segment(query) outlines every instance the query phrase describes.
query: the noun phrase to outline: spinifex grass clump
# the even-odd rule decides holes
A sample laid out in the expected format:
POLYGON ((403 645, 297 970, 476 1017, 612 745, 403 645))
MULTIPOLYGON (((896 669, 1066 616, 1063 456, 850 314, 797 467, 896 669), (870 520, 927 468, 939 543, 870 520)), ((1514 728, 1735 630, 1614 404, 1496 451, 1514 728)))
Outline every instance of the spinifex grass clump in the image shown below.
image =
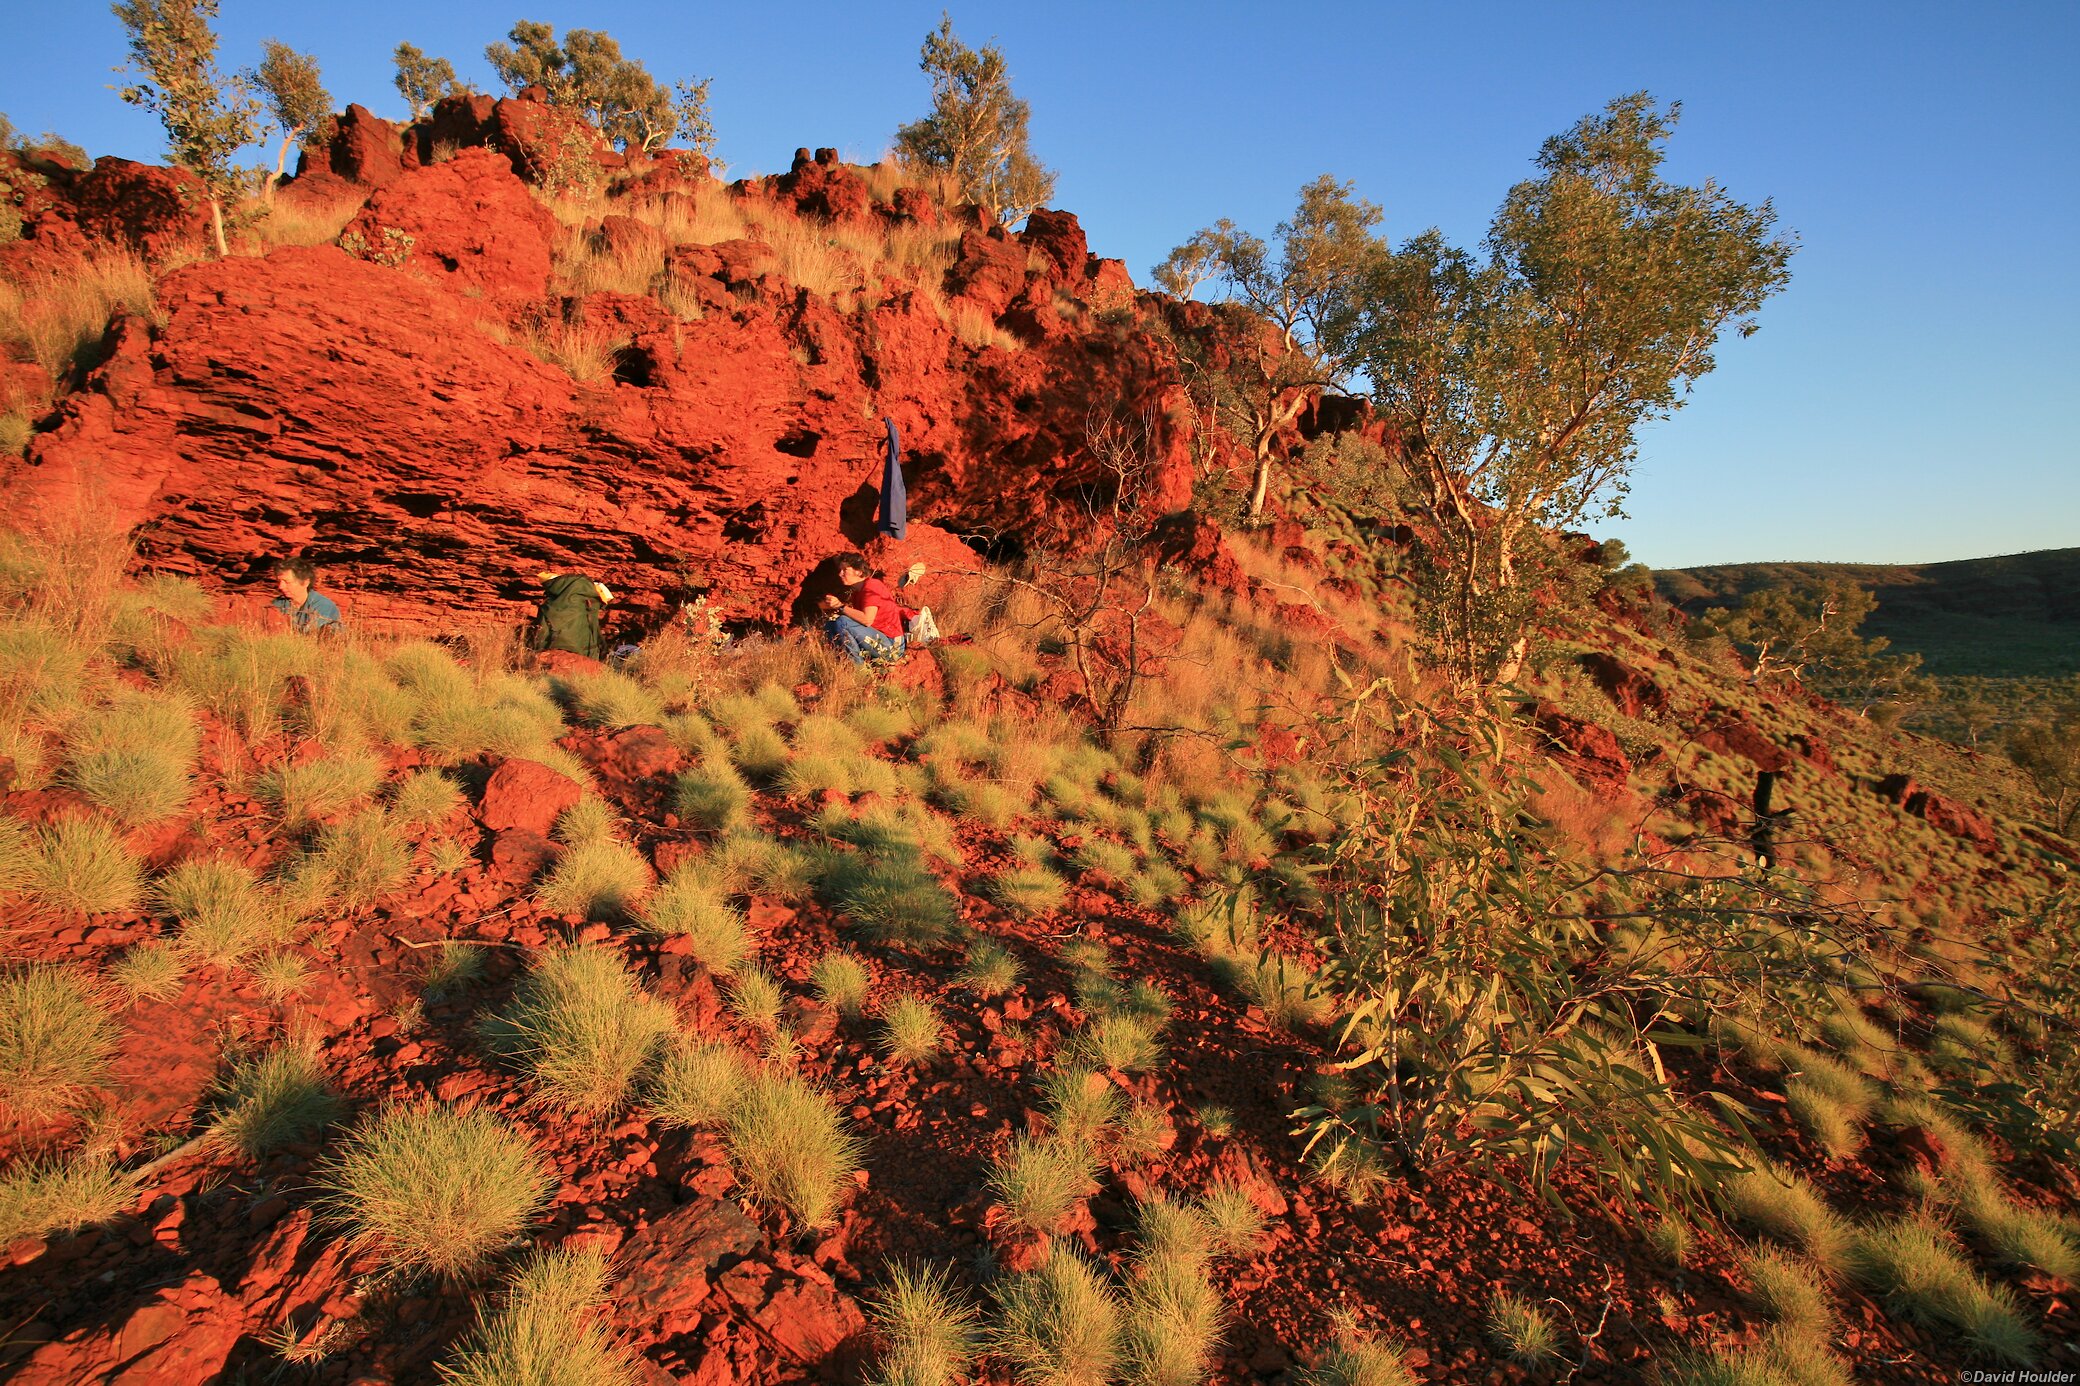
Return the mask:
POLYGON ((463 794, 456 782, 437 769, 422 769, 413 772, 399 782, 391 798, 390 817, 400 826, 412 829, 423 829, 446 822, 463 802, 463 794))
POLYGON ((107 1221, 125 1210, 136 1197, 136 1188, 105 1158, 77 1156, 52 1159, 24 1159, 0 1175, 0 1243, 11 1244, 26 1238, 73 1232, 87 1225, 107 1221))
POLYGON ((1129 1268, 1123 1342, 1128 1379, 1154 1386, 1193 1386, 1205 1376, 1206 1365, 1219 1343, 1223 1313, 1220 1297, 1209 1279, 1209 1230, 1198 1210, 1157 1195, 1143 1203, 1140 1212, 1139 1243, 1129 1268))
POLYGON ((990 895, 1014 918, 1024 920, 1060 908, 1067 899, 1067 881, 1046 867, 1023 866, 1002 873, 990 879, 987 887, 990 895))
POLYGON ((2028 1365, 2035 1361, 2039 1345, 2037 1333, 2024 1321, 2019 1306, 2006 1287, 1988 1286, 1971 1268, 1944 1227, 1925 1217, 1890 1221, 1858 1232, 1848 1257, 1853 1274, 1894 1309, 1926 1325, 1960 1334, 1975 1354, 2017 1365, 2028 1365))
POLYGON ((1298 1372, 1295 1386, 1416 1386, 1416 1379, 1405 1361, 1402 1348, 1361 1329, 1349 1315, 1340 1314, 1332 1319, 1334 1338, 1315 1364, 1298 1372))
POLYGON ((1041 1139, 1021 1135, 995 1166, 988 1181, 990 1192, 1015 1224, 1035 1234, 1052 1234, 1079 1201, 1095 1189, 1096 1160, 1089 1148, 1061 1139, 1041 1139))
POLYGON ((1832 1322, 1832 1306, 1827 1289, 1802 1260, 1775 1248, 1764 1248, 1745 1256, 1742 1264, 1755 1296, 1775 1321, 1800 1331, 1824 1330, 1832 1322))
POLYGON ((1102 1075, 1085 1068, 1057 1067, 1041 1079, 1039 1087, 1052 1135, 1073 1148, 1092 1149, 1121 1119, 1127 1106, 1124 1094, 1102 1075))
POLYGON ((226 967, 263 947, 286 938, 288 926, 281 904, 261 886, 253 870, 242 862, 221 858, 192 858, 173 867, 157 883, 154 891, 165 910, 181 921, 180 948, 192 958, 226 967))
POLYGON ((1487 1318, 1488 1333, 1495 1345, 1511 1362, 1528 1367, 1543 1366, 1557 1359, 1560 1351, 1558 1331, 1547 1312, 1514 1294, 1504 1291, 1497 1294, 1491 1303, 1487 1318))
POLYGON ((70 969, 45 964, 0 973, 0 1100, 20 1118, 41 1119, 64 1110, 104 1079, 118 1039, 117 1026, 80 976, 70 969))
POLYGON ((313 1043, 292 1041, 261 1055, 235 1064, 221 1086, 221 1109, 211 1129, 220 1140, 253 1159, 313 1134, 340 1115, 343 1106, 331 1088, 313 1043))
POLYGON ((644 993, 611 949, 580 945, 554 948, 539 954, 532 970, 521 981, 508 1008, 485 1024, 487 1043, 528 1070, 545 1100, 576 1111, 599 1112, 616 1106, 630 1094, 638 1077, 677 1028, 671 1006, 644 993))
POLYGON ((688 1040, 668 1051, 649 1089, 649 1107, 659 1119, 674 1126, 701 1127, 723 1123, 752 1080, 753 1066, 747 1055, 733 1046, 706 1040, 688 1040))
POLYGON ((890 1001, 883 1009, 880 1039, 884 1053, 893 1063, 919 1064, 936 1053, 942 1043, 944 1028, 941 1018, 930 1002, 919 996, 907 994, 890 1001))
POLYGON ((329 900, 349 908, 370 906, 403 883, 410 870, 410 856, 399 831, 381 810, 368 808, 322 829, 315 850, 302 860, 297 872, 308 892, 304 899, 329 900))
POLYGON ((872 977, 860 959, 846 953, 829 953, 820 958, 811 968, 810 981, 822 1002, 846 1018, 855 1018, 863 1012, 872 988, 872 977))
POLYGON ((439 1001, 457 996, 474 984, 483 976, 485 968, 485 949, 478 945, 458 940, 444 940, 439 948, 431 951, 422 977, 421 994, 426 1001, 439 1001))
POLYGON ((744 825, 751 800, 751 790, 730 762, 718 758, 681 773, 674 784, 671 809, 684 823, 717 832, 730 832, 744 825))
POLYGON ((576 1250, 556 1249, 536 1252, 514 1275, 502 1293, 484 1311, 474 1332, 453 1363, 441 1367, 442 1380, 454 1386, 517 1386, 539 1382, 544 1386, 627 1386, 635 1377, 625 1353, 614 1345, 599 1317, 605 1302, 606 1258, 596 1247, 576 1250))
POLYGON ((744 968, 730 978, 727 990, 727 1006, 741 1023, 755 1031, 770 1032, 777 1028, 785 1002, 785 994, 779 982, 771 974, 755 968, 744 968))
POLYGON ((141 943, 127 950, 109 969, 110 979, 129 996, 162 1001, 178 994, 185 975, 186 964, 179 950, 171 942, 141 943))
POLYGON ((191 706, 181 698, 120 689, 107 706, 87 713, 70 733, 65 778, 80 793, 130 826, 160 821, 181 808, 188 800, 200 738, 191 706))
POLYGON ((336 756, 282 767, 262 777, 259 788, 262 797, 276 805, 285 824, 294 830, 334 817, 364 804, 382 786, 383 766, 373 755, 360 754, 336 756))
POLYGON ((1163 1048, 1158 1036, 1162 1027, 1161 1021, 1140 1013, 1116 1012, 1100 1015, 1076 1034, 1064 1051, 1064 1060, 1125 1073, 1143 1072, 1155 1066, 1161 1059, 1163 1048))
POLYGON ((1120 1305, 1098 1270, 1057 1242, 1036 1270, 1006 1278, 997 1288, 998 1316, 988 1340, 992 1351, 1005 1360, 1021 1381, 1056 1386, 1093 1386, 1113 1379, 1120 1362, 1123 1336, 1120 1305))
POLYGON ((1854 1235, 1853 1228, 1830 1208, 1814 1188, 1799 1176, 1767 1164, 1732 1176, 1721 1188, 1721 1198, 1731 1212, 1763 1234, 1802 1250, 1828 1279, 1836 1278, 1844 1271, 1854 1235))
POLYGON ((823 1227, 832 1221, 859 1160, 860 1148, 829 1098, 793 1074, 759 1070, 733 1104, 726 1119, 725 1138, 738 1177, 754 1195, 788 1209, 806 1227, 823 1227))
POLYGON ((143 891, 142 865, 126 848, 121 837, 107 825, 90 819, 70 818, 39 834, 38 853, 29 867, 24 893, 34 902, 57 912, 93 914, 122 912, 135 908, 143 891))
POLYGON ((1246 1189, 1230 1180, 1220 1179, 1209 1184, 1202 1195, 1201 1208, 1209 1228, 1214 1249, 1223 1254, 1238 1256, 1251 1255, 1257 1250, 1264 1226, 1264 1215, 1246 1189))
POLYGON ((554 1181, 545 1164, 520 1134, 490 1112, 433 1107, 422 1109, 394 1108, 369 1120, 346 1137, 319 1179, 331 1212, 361 1241, 375 1246, 392 1266, 454 1277, 473 1268, 517 1235, 543 1207, 554 1181))
POLYGON ((914 856, 878 856, 863 851, 839 858, 819 890, 870 939, 888 945, 930 948, 949 943, 960 936, 962 929, 957 900, 914 856))
POLYGON ((559 682, 559 691, 568 699, 580 718, 590 725, 611 728, 660 725, 665 716, 663 704, 652 690, 639 680, 617 670, 605 669, 559 682))
POLYGON ((1017 958, 1001 944, 992 939, 980 939, 969 948, 960 976, 963 985, 984 997, 993 997, 1009 991, 1018 984, 1021 971, 1017 958))
POLYGON ((1863 1125, 1876 1098, 1868 1082, 1855 1071, 1815 1053, 1799 1050, 1793 1058, 1799 1072, 1785 1082, 1784 1091, 1788 1108, 1829 1155, 1842 1160, 1854 1155, 1863 1147, 1863 1125))
POLYGON ((636 899, 651 887, 650 866, 636 850, 616 838, 585 807, 601 801, 587 800, 574 807, 558 825, 558 835, 567 842, 546 880, 537 888, 536 899, 543 909, 553 913, 599 919, 618 919, 628 914, 636 899))
POLYGON ((955 1288, 945 1267, 914 1267, 898 1263, 891 1268, 888 1281, 869 1301, 869 1310, 886 1348, 869 1381, 875 1386, 951 1386, 965 1375, 978 1346, 979 1315, 974 1305, 955 1288))
POLYGON ((644 903, 639 912, 646 927, 655 933, 687 939, 690 956, 716 973, 732 973, 750 957, 755 946, 743 914, 731 904, 723 890, 697 862, 682 862, 644 903))

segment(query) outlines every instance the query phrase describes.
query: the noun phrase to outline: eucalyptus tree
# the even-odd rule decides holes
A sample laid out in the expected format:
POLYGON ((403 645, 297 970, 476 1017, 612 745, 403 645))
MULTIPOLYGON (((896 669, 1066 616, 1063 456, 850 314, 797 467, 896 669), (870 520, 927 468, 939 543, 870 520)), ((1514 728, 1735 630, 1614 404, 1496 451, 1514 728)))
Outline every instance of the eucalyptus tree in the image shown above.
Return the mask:
POLYGON ((945 173, 953 180, 965 200, 987 208, 998 221, 1011 225, 1047 203, 1055 187, 1055 174, 1033 158, 1029 145, 1029 106, 1013 94, 1006 59, 995 44, 971 50, 955 36, 950 17, 943 15, 941 25, 924 38, 919 66, 932 78, 933 104, 929 115, 900 127, 894 140, 898 159, 911 166, 945 173))
POLYGON ((1688 187, 1663 180, 1660 166, 1681 109, 1634 92, 1546 141, 1537 158, 1538 175, 1513 187, 1492 220, 1481 256, 1453 247, 1434 229, 1416 236, 1369 268, 1357 338, 1376 401, 1401 432, 1396 456, 1441 580, 1428 606, 1449 667, 1471 682, 1508 681, 1522 664, 1541 566, 1558 552, 1549 537, 1558 530, 1621 514, 1642 424, 1674 414, 1695 382, 1715 368, 1714 348, 1724 332, 1753 333, 1758 307, 1787 282, 1794 241, 1778 232, 1773 204, 1744 205, 1711 181, 1688 187))
POLYGON ((309 143, 331 113, 331 98, 322 83, 317 61, 312 55, 299 53, 280 41, 269 38, 263 46, 263 61, 249 79, 264 94, 266 111, 282 135, 276 166, 268 182, 269 194, 284 174, 289 150, 299 142, 309 143))
POLYGON ((1267 497, 1278 437, 1322 390, 1343 390, 1362 358, 1362 341, 1355 333, 1370 268, 1384 252, 1372 233, 1382 218, 1381 208, 1356 197, 1353 185, 1324 174, 1301 188, 1293 217, 1276 225, 1275 246, 1223 219, 1174 249, 1153 275, 1160 286, 1179 297, 1190 297, 1203 283, 1218 286, 1231 313, 1226 345, 1217 364, 1199 363, 1201 376, 1212 388, 1216 411, 1247 439, 1255 464, 1247 512, 1253 520, 1261 514, 1267 497))
POLYGON ((256 137, 258 108, 243 77, 221 75, 216 66, 217 37, 211 26, 218 13, 218 0, 121 0, 110 7, 127 32, 131 62, 120 70, 134 73, 138 79, 120 88, 121 99, 157 114, 165 130, 173 163, 192 171, 202 182, 210 207, 215 245, 219 256, 227 254, 222 203, 237 192, 237 177, 230 162, 233 154, 256 137))

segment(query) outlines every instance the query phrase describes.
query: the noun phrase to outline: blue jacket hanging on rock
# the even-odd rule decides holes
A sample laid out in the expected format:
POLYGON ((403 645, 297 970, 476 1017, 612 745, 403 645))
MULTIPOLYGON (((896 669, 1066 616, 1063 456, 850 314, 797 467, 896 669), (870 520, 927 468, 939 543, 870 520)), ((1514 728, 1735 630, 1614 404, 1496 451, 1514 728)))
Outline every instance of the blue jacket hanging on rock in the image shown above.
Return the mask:
POLYGON ((882 533, 899 540, 904 539, 907 531, 906 494, 902 472, 898 430, 891 418, 884 418, 888 442, 876 528, 882 533))

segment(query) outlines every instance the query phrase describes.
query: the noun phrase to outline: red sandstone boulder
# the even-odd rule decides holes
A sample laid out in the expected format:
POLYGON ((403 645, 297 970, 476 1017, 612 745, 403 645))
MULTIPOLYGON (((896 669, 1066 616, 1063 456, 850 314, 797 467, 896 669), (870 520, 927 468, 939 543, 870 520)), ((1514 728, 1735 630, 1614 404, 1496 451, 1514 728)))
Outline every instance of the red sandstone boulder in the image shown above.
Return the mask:
POLYGON ((717 243, 707 248, 715 258, 714 276, 732 286, 760 284, 777 271, 779 260, 774 248, 762 240, 738 238, 717 243))
POLYGON ((77 1331, 39 1348, 18 1366, 14 1379, 25 1381, 104 1383, 108 1386, 156 1386, 171 1382, 216 1381, 245 1329, 243 1314, 212 1276, 193 1270, 178 1284, 161 1288, 109 1326, 77 1331))
POLYGON ((963 233, 955 264, 946 272, 945 291, 948 297, 966 300, 995 320, 1025 288, 1027 269, 1026 247, 998 232, 991 234, 973 230, 963 233))
POLYGON ((1600 725, 1572 717, 1553 704, 1540 701, 1532 710, 1532 721, 1552 754, 1559 758, 1576 777, 1592 787, 1611 792, 1624 787, 1630 775, 1630 764, 1613 733, 1600 725))
POLYGON ((1031 213, 1018 237, 1019 243, 1043 256, 1051 267, 1052 278, 1065 286, 1075 286, 1084 279, 1090 258, 1087 238, 1076 216, 1069 212, 1039 208, 1031 213))
POLYGON ((1235 595, 1249 590, 1249 580, 1230 550, 1218 525, 1195 512, 1185 512, 1169 517, 1152 535, 1161 560, 1193 574, 1209 586, 1235 595))
POLYGON ((479 803, 478 816, 483 825, 494 832, 516 829, 547 836, 561 814, 582 798, 582 788, 566 776, 536 762, 522 759, 506 759, 491 775, 479 803))
POLYGON ((551 265, 551 246, 559 233, 555 218, 526 190, 503 157, 487 149, 470 149, 441 164, 415 170, 378 191, 342 233, 342 246, 357 238, 362 258, 412 269, 429 276, 451 278, 459 288, 496 301, 519 303, 538 301, 546 292, 551 265))
POLYGON ((404 144, 397 127, 358 104, 350 104, 334 122, 331 135, 326 144, 326 168, 340 179, 369 188, 381 188, 400 178, 405 173, 404 144))
POLYGON ((638 200, 664 202, 682 198, 691 204, 717 189, 709 161, 705 156, 691 150, 667 150, 658 155, 645 167, 632 172, 614 185, 609 194, 618 200, 638 200))
POLYGON ((1907 800, 1904 806, 1907 812, 1921 818, 1940 831, 1969 842, 1981 851, 1990 855, 1998 851, 1998 838, 1992 821, 1988 815, 1956 800, 1928 790, 1924 790, 1907 800))
POLYGON ((590 123, 572 111, 524 96, 502 99, 494 104, 489 135, 519 177, 538 185, 577 184, 599 179, 599 170, 619 168, 626 162, 590 123))
POLYGON ((1700 746, 1724 755, 1747 758, 1760 771, 1783 771, 1790 768, 1791 760, 1789 753, 1748 722, 1731 713, 1723 712, 1719 717, 1696 734, 1695 741, 1700 746))
POLYGON ((1830 774, 1838 773, 1828 745, 1815 734, 1799 733, 1790 738, 1790 749, 1817 769, 1830 774))
POLYGON ((1926 822, 1941 831, 1970 842, 1985 853, 1992 854, 1998 850, 1998 839, 1992 820, 1984 813, 1949 797, 1921 786, 1908 774, 1896 773, 1881 778, 1869 786, 1876 795, 1900 806, 1903 811, 1926 822))
POLYGON ((763 1241, 756 1225, 730 1202, 710 1200, 691 1203, 663 1216, 627 1241, 619 1253, 618 1299, 625 1313, 639 1322, 658 1323, 683 1315, 695 1314, 711 1288, 711 1278, 724 1260, 745 1257, 763 1241))
MULTIPOLYGON (((1095 537, 1083 500, 1105 477, 1085 434, 1094 411, 1156 419, 1147 505, 1162 513, 1188 505, 1193 472, 1175 364, 1146 337, 1055 310, 1054 261, 967 211, 909 198, 914 213, 973 228, 960 281, 1000 304, 1014 297, 1029 309, 1026 350, 977 352, 962 341, 934 296, 893 281, 873 307, 842 313, 823 295, 793 292, 767 244, 679 247, 662 267, 675 290, 704 310, 681 321, 650 299, 598 293, 562 306, 563 322, 610 342, 609 374, 579 381, 517 340, 512 320, 543 292, 550 221, 488 151, 472 148, 442 162, 416 124, 397 153, 398 170, 355 223, 361 253, 403 259, 404 270, 318 247, 190 265, 159 284, 165 326, 122 316, 85 388, 65 398, 25 460, 0 459, 0 479, 18 508, 71 504, 88 495, 110 524, 139 530, 142 563, 222 589, 241 587, 280 549, 310 550, 360 626, 451 624, 454 611, 525 620, 547 567, 590 570, 624 596, 609 613, 616 637, 642 638, 688 598, 706 593, 727 620, 784 623, 798 610, 806 578, 827 556, 871 541, 884 412, 902 427, 911 516, 909 549, 941 572, 973 567, 973 555, 933 520, 1071 551, 1095 537), (488 217, 513 218, 483 244, 488 217)), ((363 174, 389 136, 357 115, 344 122, 363 174)), ((464 101, 454 119, 481 126, 483 111, 464 101)), ((810 162, 828 186, 843 166, 810 162)), ((327 168, 333 195, 356 188, 327 168)), ((643 237, 622 225, 602 237, 643 237)))
POLYGON ((791 170, 775 180, 775 190, 792 202, 799 214, 830 222, 864 221, 870 214, 873 202, 860 172, 839 162, 835 149, 817 149, 812 157, 808 149, 797 149, 791 170))
POLYGON ((1669 705, 1667 694, 1653 679, 1603 650, 1580 653, 1578 660, 1593 681, 1626 716, 1639 717, 1649 712, 1665 712, 1669 705))
POLYGON ((107 155, 98 160, 94 169, 73 181, 66 198, 70 218, 88 237, 134 248, 148 260, 157 263, 176 250, 201 244, 211 236, 209 207, 201 179, 185 169, 157 167, 107 155))
POLYGON ((660 265, 668 248, 664 235, 649 223, 625 215, 609 215, 603 219, 591 237, 594 248, 600 256, 630 262, 645 261, 660 265))
POLYGON ((662 729, 652 726, 636 726, 622 729, 606 737, 597 745, 598 773, 611 785, 626 785, 632 790, 644 781, 676 772, 685 764, 685 756, 662 729))

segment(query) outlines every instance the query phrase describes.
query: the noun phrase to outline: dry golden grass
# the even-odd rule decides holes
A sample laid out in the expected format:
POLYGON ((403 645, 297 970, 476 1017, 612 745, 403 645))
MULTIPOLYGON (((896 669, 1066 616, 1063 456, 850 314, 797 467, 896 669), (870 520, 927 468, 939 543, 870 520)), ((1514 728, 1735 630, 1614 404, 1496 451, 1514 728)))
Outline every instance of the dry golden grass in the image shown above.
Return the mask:
POLYGON ((649 296, 664 271, 663 256, 629 247, 610 252, 600 246, 598 239, 580 227, 568 230, 556 257, 558 271, 572 292, 582 295, 597 292, 612 292, 635 296, 649 296))
POLYGON ((84 976, 68 968, 39 965, 0 974, 0 1103, 20 1116, 39 1119, 62 1111, 103 1080, 119 1037, 118 1027, 84 976))
POLYGON ((239 249, 262 255, 279 248, 323 245, 333 243, 361 208, 363 200, 351 198, 322 202, 311 199, 279 195, 270 203, 250 203, 244 210, 260 214, 248 233, 239 239, 239 249))
POLYGON ((540 359, 564 370, 578 383, 595 384, 610 378, 618 353, 628 345, 628 337, 605 325, 559 322, 524 329, 516 335, 517 343, 540 359))
POLYGON ((114 309, 127 307, 158 328, 166 319, 155 298, 153 273, 142 257, 133 252, 104 248, 64 274, 33 276, 20 286, 0 280, 0 334, 27 347, 33 359, 61 381, 77 366, 84 363, 101 340, 114 309))

